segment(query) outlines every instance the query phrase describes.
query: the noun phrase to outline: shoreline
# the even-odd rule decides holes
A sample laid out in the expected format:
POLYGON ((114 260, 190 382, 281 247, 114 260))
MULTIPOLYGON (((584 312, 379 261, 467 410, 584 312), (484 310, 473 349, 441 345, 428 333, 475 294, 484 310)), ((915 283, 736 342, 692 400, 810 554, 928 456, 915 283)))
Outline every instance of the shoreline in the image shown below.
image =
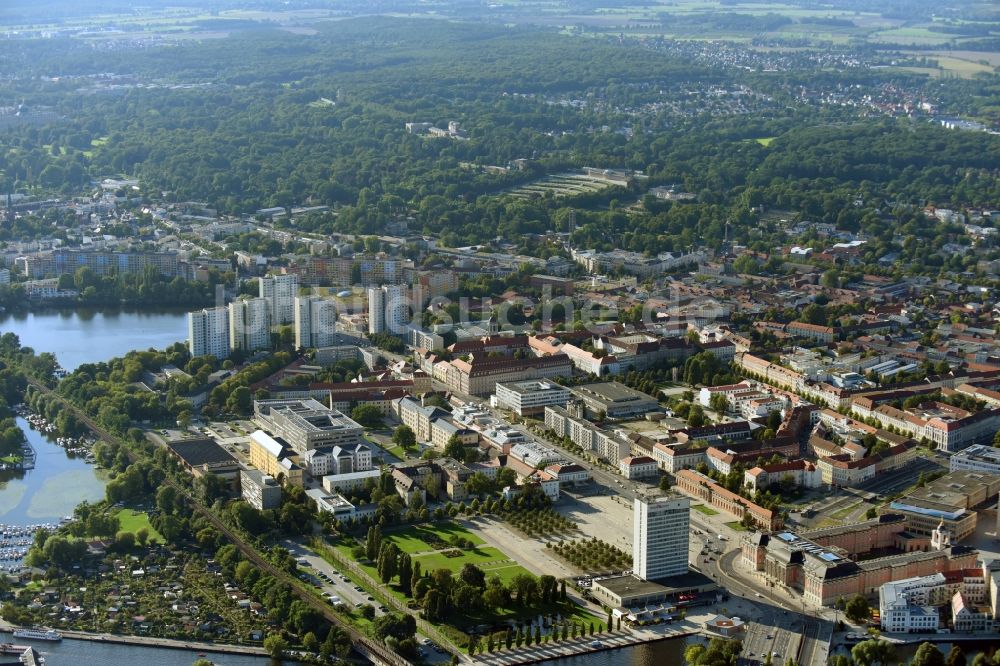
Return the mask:
POLYGON ((629 633, 601 634, 577 638, 575 642, 547 643, 543 645, 491 653, 478 653, 472 658, 475 662, 497 666, 519 666, 525 664, 547 663, 552 661, 571 658, 594 653, 614 651, 670 640, 685 639, 695 635, 706 639, 714 636, 695 627, 678 627, 679 630, 669 633, 655 633, 647 629, 640 630, 641 634, 631 629, 629 633), (599 642, 598 647, 590 644, 595 641, 599 642))
MULTIPOLYGON (((175 639, 115 634, 102 634, 70 630, 58 630, 64 639, 81 640, 111 644, 135 645, 145 647, 152 647, 208 653, 259 656, 268 656, 267 651, 262 647, 257 646, 213 643, 175 639)), ((0 631, 10 633, 19 627, 0 620, 0 631)), ((38 650, 38 641, 30 641, 30 645, 38 650)))

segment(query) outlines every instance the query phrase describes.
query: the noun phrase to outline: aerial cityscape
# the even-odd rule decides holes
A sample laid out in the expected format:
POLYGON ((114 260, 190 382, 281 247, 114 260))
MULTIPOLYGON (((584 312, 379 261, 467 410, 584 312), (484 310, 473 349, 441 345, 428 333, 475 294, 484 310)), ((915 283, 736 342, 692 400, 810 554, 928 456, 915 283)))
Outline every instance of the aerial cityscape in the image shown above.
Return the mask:
POLYGON ((983 0, 688 0, 626 1, 288 0, 6 0, 0 8, 0 664, 198 666, 481 664, 485 666, 1000 666, 1000 4, 983 0))

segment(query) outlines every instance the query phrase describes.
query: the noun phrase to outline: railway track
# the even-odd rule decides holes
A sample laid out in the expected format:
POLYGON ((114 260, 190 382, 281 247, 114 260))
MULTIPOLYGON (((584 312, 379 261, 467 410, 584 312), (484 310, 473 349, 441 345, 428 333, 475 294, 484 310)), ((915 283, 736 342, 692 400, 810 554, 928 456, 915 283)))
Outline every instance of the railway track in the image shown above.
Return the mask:
MULTIPOLYGON (((232 543, 245 559, 273 577, 288 584, 295 591, 296 596, 321 614, 326 621, 342 629, 349 637, 355 650, 374 663, 384 666, 411 666, 411 662, 361 633, 341 618, 298 579, 290 573, 279 568, 272 563, 235 531, 192 495, 188 489, 168 477, 163 481, 184 496, 191 507, 232 543)), ((78 407, 35 379, 29 377, 27 382, 37 390, 60 401, 65 408, 71 409, 78 419, 103 441, 122 445, 131 463, 139 458, 133 450, 103 428, 78 407)))

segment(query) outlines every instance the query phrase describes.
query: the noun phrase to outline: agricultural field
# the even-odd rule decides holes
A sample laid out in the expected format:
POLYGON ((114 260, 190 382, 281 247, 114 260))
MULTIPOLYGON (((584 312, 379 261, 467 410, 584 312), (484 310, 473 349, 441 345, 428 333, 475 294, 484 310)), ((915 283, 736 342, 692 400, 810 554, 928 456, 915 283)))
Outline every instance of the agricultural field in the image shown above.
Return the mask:
POLYGON ((581 174, 569 173, 563 173, 548 176, 540 180, 520 186, 508 192, 509 195, 519 198, 527 198, 552 196, 556 198, 593 194, 617 185, 614 182, 581 174))

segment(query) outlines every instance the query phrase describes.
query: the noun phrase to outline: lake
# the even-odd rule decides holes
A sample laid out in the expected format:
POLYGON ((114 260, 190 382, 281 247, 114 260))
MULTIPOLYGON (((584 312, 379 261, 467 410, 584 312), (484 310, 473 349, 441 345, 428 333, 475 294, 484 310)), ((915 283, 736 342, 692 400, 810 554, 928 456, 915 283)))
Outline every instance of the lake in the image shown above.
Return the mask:
POLYGON ((47 351, 55 354, 61 365, 70 372, 83 363, 111 360, 132 350, 153 348, 160 349, 187 338, 187 324, 186 311, 176 310, 141 311, 108 309, 102 310, 80 308, 73 310, 49 310, 27 313, 10 313, 0 316, 0 333, 13 332, 18 336, 22 345, 31 347, 37 352, 47 351))

